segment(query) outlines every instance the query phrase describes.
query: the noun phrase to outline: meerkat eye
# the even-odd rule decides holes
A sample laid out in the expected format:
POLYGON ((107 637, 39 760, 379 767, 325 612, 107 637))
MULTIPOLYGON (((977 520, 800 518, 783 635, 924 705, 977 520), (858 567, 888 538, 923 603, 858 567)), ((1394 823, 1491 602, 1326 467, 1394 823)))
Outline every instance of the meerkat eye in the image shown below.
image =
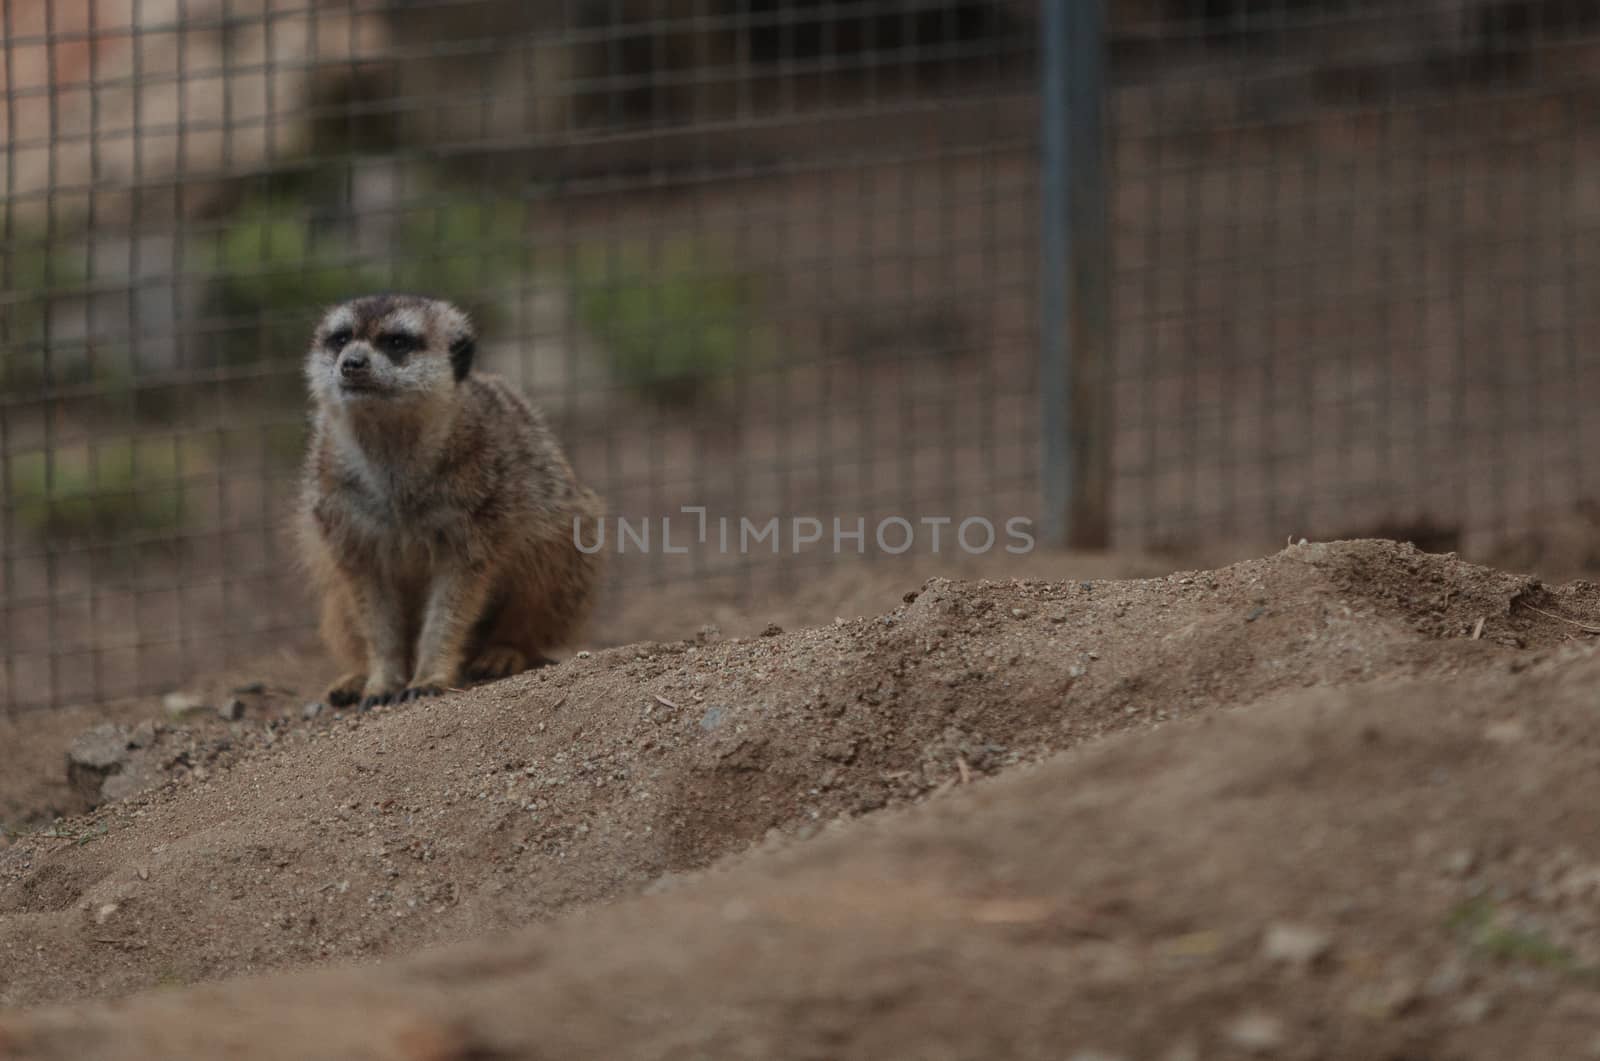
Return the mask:
POLYGON ((328 336, 326 343, 328 348, 332 351, 337 352, 343 349, 352 339, 352 332, 348 329, 339 329, 328 336))
POLYGON ((403 333, 391 333, 381 337, 380 344, 385 353, 395 356, 399 356, 411 352, 420 347, 421 342, 418 337, 403 333))

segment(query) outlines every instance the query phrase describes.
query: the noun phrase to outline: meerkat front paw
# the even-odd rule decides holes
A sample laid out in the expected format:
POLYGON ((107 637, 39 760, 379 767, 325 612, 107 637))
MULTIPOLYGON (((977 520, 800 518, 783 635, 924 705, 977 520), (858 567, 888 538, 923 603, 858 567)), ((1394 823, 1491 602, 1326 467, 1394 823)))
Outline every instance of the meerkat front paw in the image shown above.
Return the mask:
POLYGON ((405 688, 404 683, 384 675, 375 673, 367 681, 363 689, 359 707, 359 711, 367 711, 375 707, 391 703, 397 701, 405 688))
POLYGON ((337 708, 347 707, 358 702, 362 697, 367 680, 367 674, 360 672, 352 672, 341 677, 330 686, 324 696, 325 701, 331 706, 337 708))
POLYGON ((472 683, 495 681, 530 669, 530 662, 523 652, 511 646, 490 646, 482 651, 465 669, 465 678, 472 683))

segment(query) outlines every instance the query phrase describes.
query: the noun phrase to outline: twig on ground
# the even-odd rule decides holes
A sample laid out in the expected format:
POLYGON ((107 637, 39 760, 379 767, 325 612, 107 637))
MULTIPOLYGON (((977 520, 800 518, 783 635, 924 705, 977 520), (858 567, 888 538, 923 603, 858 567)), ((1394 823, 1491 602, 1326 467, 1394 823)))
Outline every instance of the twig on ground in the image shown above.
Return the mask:
POLYGON ((1520 605, 1538 614, 1557 621, 1565 623, 1586 633, 1600 635, 1600 627, 1594 626, 1547 611, 1523 601, 1518 601, 1520 605))

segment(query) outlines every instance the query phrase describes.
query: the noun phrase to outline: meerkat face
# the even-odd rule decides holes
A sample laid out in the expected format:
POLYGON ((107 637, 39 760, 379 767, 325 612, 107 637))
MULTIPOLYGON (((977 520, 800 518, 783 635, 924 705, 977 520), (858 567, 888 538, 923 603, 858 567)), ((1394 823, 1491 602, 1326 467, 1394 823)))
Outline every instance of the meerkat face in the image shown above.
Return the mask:
POLYGON ((376 295, 353 300, 331 309, 316 329, 306 363, 307 381, 316 400, 326 406, 349 406, 448 398, 471 369, 476 337, 470 321, 462 311, 448 302, 410 295, 376 295))

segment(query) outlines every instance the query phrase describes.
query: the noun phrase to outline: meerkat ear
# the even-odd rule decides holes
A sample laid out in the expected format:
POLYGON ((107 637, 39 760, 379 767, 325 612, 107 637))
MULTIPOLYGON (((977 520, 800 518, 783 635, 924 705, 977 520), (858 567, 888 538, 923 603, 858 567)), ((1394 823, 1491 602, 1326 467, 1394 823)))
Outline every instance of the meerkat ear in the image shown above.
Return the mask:
POLYGON ((454 377, 457 382, 462 381, 470 371, 475 353, 475 339, 470 335, 464 335, 453 341, 449 347, 449 357, 454 370, 454 377))

